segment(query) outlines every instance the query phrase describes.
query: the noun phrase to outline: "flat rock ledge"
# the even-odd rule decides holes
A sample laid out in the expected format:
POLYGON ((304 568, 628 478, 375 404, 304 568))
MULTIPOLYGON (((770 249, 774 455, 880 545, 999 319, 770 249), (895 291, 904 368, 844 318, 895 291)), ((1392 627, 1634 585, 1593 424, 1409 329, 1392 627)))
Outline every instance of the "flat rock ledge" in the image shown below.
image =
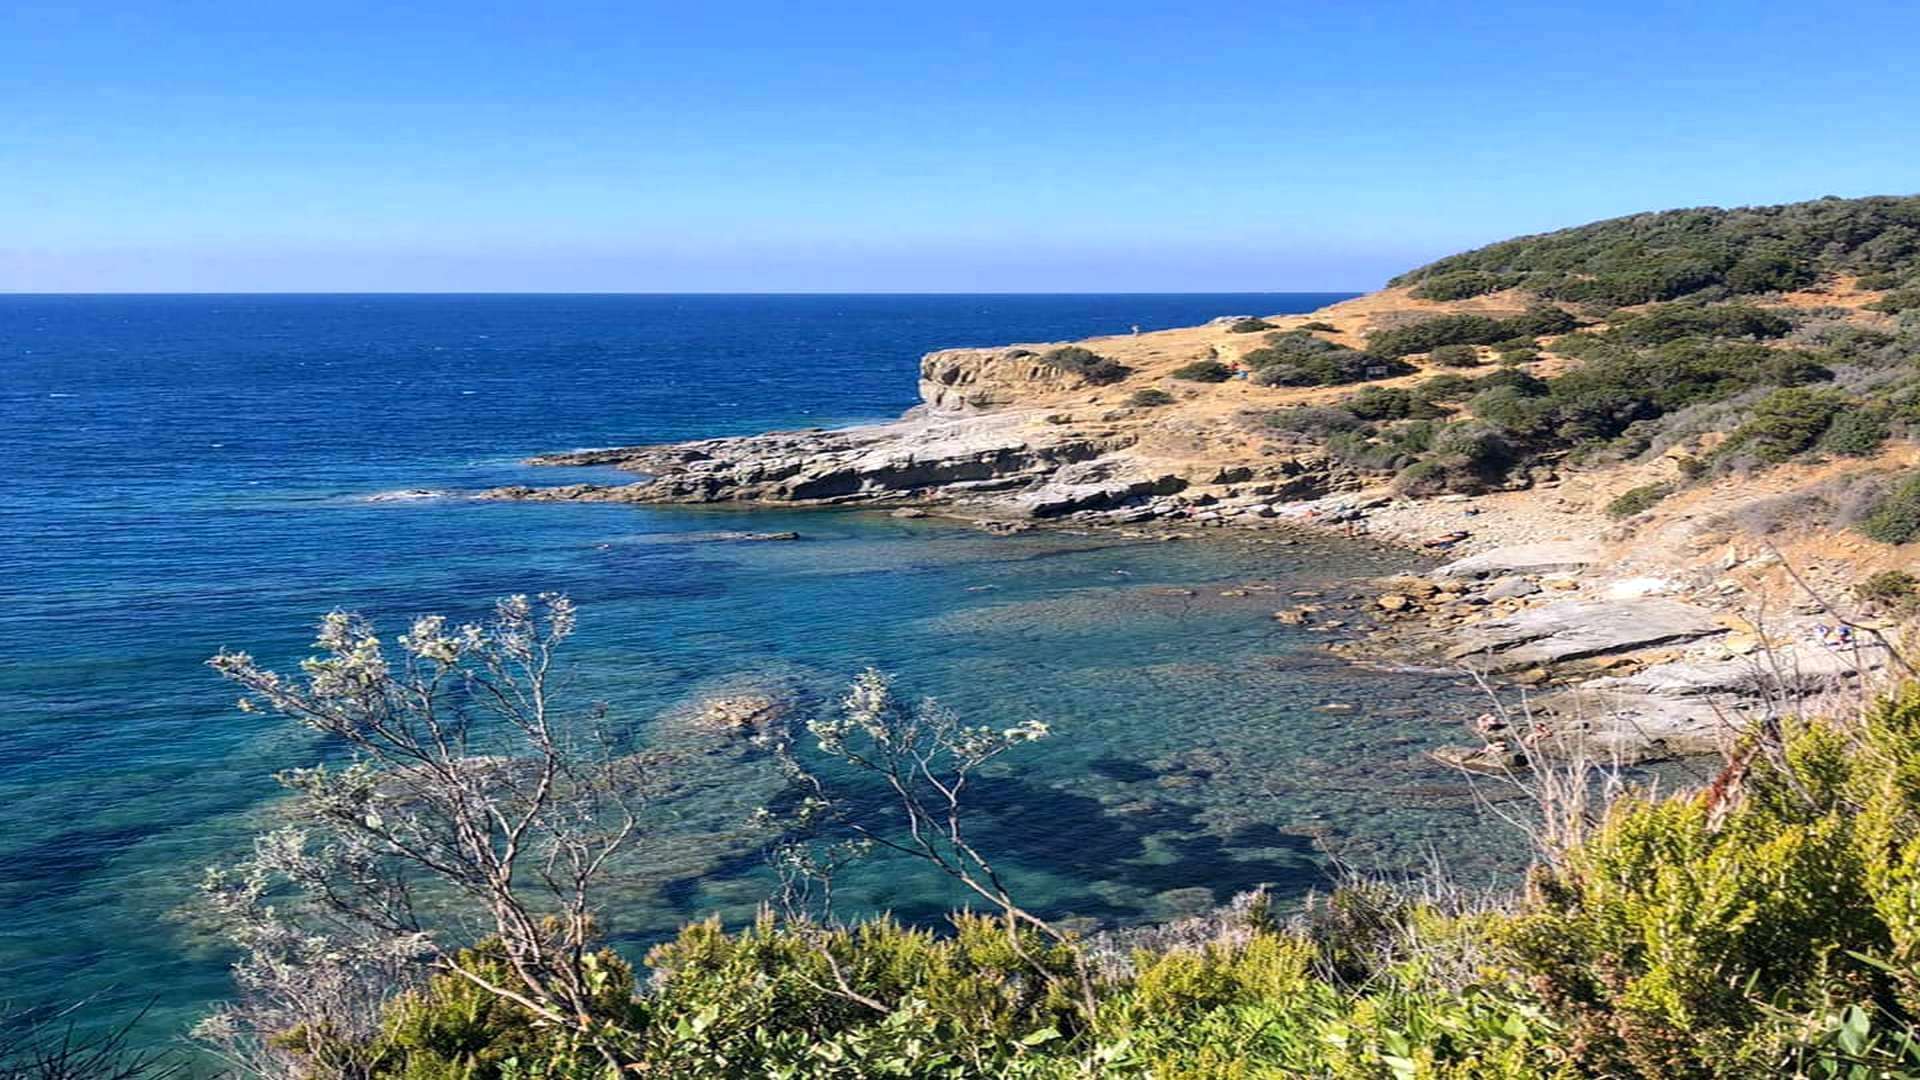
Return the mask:
POLYGON ((1767 655, 1754 654, 1721 661, 1681 660, 1651 666, 1629 675, 1597 678, 1538 701, 1539 709, 1555 717, 1561 739, 1571 739, 1592 757, 1632 762, 1682 754, 1711 753, 1721 749, 1756 721, 1793 703, 1839 694, 1852 695, 1861 679, 1886 668, 1893 658, 1884 646, 1869 643, 1846 649, 1825 648, 1801 642, 1780 645, 1767 655))
POLYGON ((1447 650, 1446 655, 1485 672, 1495 674, 1692 640, 1728 632, 1726 627, 1711 611, 1667 598, 1626 601, 1564 600, 1521 612, 1510 617, 1482 623, 1462 633, 1460 642, 1447 650))
MULTIPOLYGON (((1627 764, 1721 751, 1762 720, 1792 712, 1831 708, 1830 695, 1852 702, 1864 681, 1884 673, 1895 661, 1876 635, 1864 632, 1847 643, 1820 632, 1818 608, 1775 615, 1764 628, 1740 611, 1741 589, 1709 570, 1662 577, 1614 577, 1620 570, 1595 543, 1559 541, 1497 549, 1447 564, 1425 575, 1404 575, 1379 581, 1370 608, 1382 630, 1368 636, 1377 640, 1399 637, 1429 655, 1437 654, 1500 687, 1504 708, 1478 717, 1470 726, 1480 745, 1442 748, 1434 756, 1465 769, 1504 771, 1571 756, 1627 764)), ((1307 623, 1316 609, 1305 607, 1275 613, 1282 623, 1307 623)))
POLYGON ((1601 554, 1598 543, 1590 541, 1552 541, 1503 547, 1457 560, 1434 570, 1431 576, 1438 579, 1474 579, 1520 574, 1538 574, 1579 571, 1599 561, 1601 554))

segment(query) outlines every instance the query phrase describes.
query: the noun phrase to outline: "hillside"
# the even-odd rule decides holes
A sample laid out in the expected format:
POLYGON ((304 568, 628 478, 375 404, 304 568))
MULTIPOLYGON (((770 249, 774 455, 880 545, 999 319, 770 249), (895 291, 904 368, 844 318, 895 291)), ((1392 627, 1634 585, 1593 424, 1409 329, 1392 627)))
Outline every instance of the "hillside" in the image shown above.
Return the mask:
POLYGON ((1694 298, 1714 300, 1798 290, 1841 276, 1862 279, 1872 288, 1896 288, 1920 276, 1920 197, 1876 197, 1847 200, 1832 198, 1779 206, 1726 209, 1707 207, 1639 214, 1507 241, 1449 257, 1394 278, 1392 286, 1411 286, 1415 296, 1427 299, 1458 299, 1514 287, 1556 300, 1616 305, 1694 298))
POLYGON ((1920 538, 1920 481, 1909 480, 1920 432, 1920 198, 1875 198, 1756 209, 1675 211, 1625 218, 1494 245, 1412 271, 1385 290, 1300 316, 1226 316, 1202 326, 1081 341, 934 352, 921 363, 922 408, 896 423, 556 455, 543 464, 613 464, 649 477, 630 485, 498 490, 499 498, 855 506, 963 516, 1000 530, 1049 521, 1175 536, 1210 527, 1265 533, 1315 523, 1489 560, 1478 584, 1399 582, 1373 613, 1284 611, 1362 657, 1410 644, 1558 694, 1539 705, 1614 752, 1636 757, 1710 749, 1726 740, 1725 710, 1763 708, 1770 689, 1748 671, 1756 648, 1787 646, 1818 688, 1838 688, 1859 666, 1810 643, 1820 623, 1876 632, 1920 605, 1908 544, 1920 538), (1784 277, 1759 274, 1760 262, 1791 266, 1784 277), (1615 718, 1604 732, 1590 719, 1596 708, 1615 718))
POLYGON ((922 362, 922 411, 898 425, 553 456, 544 463, 624 463, 656 479, 640 486, 503 492, 521 497, 933 506, 986 516, 1101 515, 1135 520, 1151 496, 1206 495, 1236 475, 1296 499, 1387 484, 1405 497, 1525 490, 1666 459, 1669 486, 1699 485, 1817 458, 1865 459, 1906 438, 1910 408, 1920 391, 1910 360, 1920 349, 1920 330, 1902 313, 1920 304, 1920 198, 1833 199, 1760 209, 1671 211, 1623 218, 1494 245, 1410 271, 1385 290, 1302 317, 1226 317, 1205 326, 1093 340, 933 352, 922 362))

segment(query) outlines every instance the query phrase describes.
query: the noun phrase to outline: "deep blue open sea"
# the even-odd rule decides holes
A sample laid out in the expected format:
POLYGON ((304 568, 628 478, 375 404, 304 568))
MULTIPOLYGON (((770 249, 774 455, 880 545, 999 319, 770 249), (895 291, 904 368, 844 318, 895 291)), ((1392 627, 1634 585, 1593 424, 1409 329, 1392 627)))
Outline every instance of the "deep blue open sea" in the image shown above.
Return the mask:
MULTIPOLYGON (((1429 847, 1480 851, 1492 835, 1463 787, 1421 753, 1454 737, 1473 692, 1443 675, 1356 670, 1320 655, 1309 632, 1274 623, 1275 594, 1221 595, 1248 581, 1311 589, 1398 567, 1405 557, 1331 541, 1290 548, 1223 542, 1150 543, 1050 533, 995 538, 958 525, 868 514, 492 503, 459 496, 500 483, 563 483, 585 474, 519 466, 527 453, 889 418, 914 403, 917 356, 933 347, 1052 340, 1195 323, 1222 314, 1307 311, 1337 296, 1272 294, 1063 296, 300 296, 0 297, 0 978, 0 1001, 30 1004, 99 995, 107 1011, 155 1000, 149 1030, 172 1033, 228 990, 225 955, 182 915, 204 866, 239 853, 277 790, 269 774, 327 752, 268 716, 242 714, 202 661, 220 647, 242 647, 284 669, 304 655, 317 616, 341 606, 396 626, 424 611, 472 617, 505 592, 567 591, 581 605, 582 631, 571 651, 583 689, 640 721, 720 687, 777 685, 822 708, 857 670, 874 663, 984 724, 1046 717, 1061 737, 1028 749, 981 789, 980 833, 1033 907, 1111 924, 1158 919, 1201 908, 1263 881, 1292 896, 1321 883, 1319 843, 1363 864, 1416 862, 1429 847), (729 543, 714 534, 735 528, 800 531, 799 543, 729 543), (372 495, 429 488, 445 498, 378 502, 372 495)), ((618 941, 637 949, 706 911, 743 919, 768 889, 755 853, 720 840, 766 791, 759 774, 696 784, 659 840, 654 875, 623 890, 609 922, 618 941)), ((928 920, 961 898, 933 877, 896 866, 854 873, 842 893, 857 907, 928 920)))

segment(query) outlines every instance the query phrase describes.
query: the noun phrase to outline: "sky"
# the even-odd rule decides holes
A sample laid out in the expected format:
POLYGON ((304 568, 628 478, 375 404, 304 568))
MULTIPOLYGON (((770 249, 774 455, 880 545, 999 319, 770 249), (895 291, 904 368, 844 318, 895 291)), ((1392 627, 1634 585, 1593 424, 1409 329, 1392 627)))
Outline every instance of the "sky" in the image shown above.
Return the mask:
POLYGON ((0 291, 1018 292, 1367 290, 1412 265, 1478 244, 1640 210, 1920 191, 1920 4, 1694 3, 930 3, 354 2, 179 0, 110 4, 9 0, 0 6, 0 291))

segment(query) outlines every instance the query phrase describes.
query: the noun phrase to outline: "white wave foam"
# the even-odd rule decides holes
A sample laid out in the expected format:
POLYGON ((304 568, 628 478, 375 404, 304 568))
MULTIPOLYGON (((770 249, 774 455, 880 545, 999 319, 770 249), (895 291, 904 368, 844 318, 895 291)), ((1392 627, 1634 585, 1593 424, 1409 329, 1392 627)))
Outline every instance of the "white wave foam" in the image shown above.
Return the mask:
POLYGON ((418 501, 447 498, 449 493, 444 491, 428 489, 404 489, 375 493, 364 497, 364 501, 376 503, 418 501))

